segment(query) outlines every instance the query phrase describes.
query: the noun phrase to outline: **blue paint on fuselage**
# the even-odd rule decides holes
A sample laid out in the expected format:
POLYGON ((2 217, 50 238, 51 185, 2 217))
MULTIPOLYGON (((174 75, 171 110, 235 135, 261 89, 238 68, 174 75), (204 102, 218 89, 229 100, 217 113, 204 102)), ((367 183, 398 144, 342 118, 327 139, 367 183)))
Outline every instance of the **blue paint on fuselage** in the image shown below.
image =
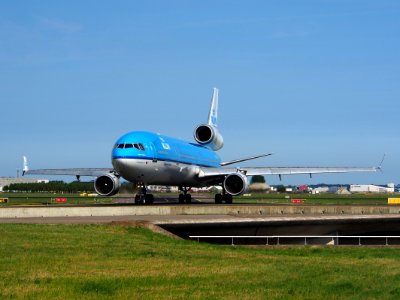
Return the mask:
POLYGON ((220 167, 221 160, 215 152, 198 144, 194 144, 181 140, 154 133, 141 131, 134 131, 124 135, 117 140, 116 145, 127 144, 135 145, 136 144, 143 144, 144 150, 133 147, 123 148, 114 147, 112 154, 112 160, 121 158, 126 159, 139 159, 160 160, 209 167, 220 167))

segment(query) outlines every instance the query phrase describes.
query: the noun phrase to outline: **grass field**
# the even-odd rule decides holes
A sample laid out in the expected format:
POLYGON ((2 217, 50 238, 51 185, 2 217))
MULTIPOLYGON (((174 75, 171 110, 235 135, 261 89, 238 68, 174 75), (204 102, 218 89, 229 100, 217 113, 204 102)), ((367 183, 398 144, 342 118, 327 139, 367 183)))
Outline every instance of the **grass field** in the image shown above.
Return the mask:
POLYGON ((105 225, 22 225, 0 224, 0 299, 138 299, 184 299, 188 298, 265 299, 305 298, 314 299, 399 299, 400 248, 328 247, 251 248, 199 244, 191 241, 176 240, 139 228, 105 225))
POLYGON ((291 203, 291 199, 305 199, 304 204, 337 204, 344 205, 348 204, 354 205, 354 204, 377 205, 386 205, 389 197, 400 197, 400 193, 387 194, 385 193, 364 193, 345 195, 340 195, 332 193, 310 194, 258 194, 254 193, 249 196, 241 196, 235 198, 236 202, 247 203, 264 203, 287 204, 291 203))
POLYGON ((72 194, 50 193, 1 193, 0 198, 8 198, 8 203, 0 203, 0 206, 21 205, 57 205, 80 204, 93 204, 100 203, 107 204, 112 203, 112 197, 105 197, 97 196, 95 197, 81 196, 78 194, 72 194), (56 198, 67 198, 67 203, 58 203, 53 200, 56 198))

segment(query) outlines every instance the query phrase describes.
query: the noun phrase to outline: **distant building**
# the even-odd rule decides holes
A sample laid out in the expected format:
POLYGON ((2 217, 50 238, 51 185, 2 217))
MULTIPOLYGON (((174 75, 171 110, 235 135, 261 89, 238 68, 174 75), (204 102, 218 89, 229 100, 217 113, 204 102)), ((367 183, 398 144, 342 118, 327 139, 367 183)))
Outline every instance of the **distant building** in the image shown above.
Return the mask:
POLYGON ((154 185, 150 185, 146 187, 148 188, 147 189, 154 192, 177 192, 179 191, 177 186, 166 186, 154 185))
POLYGON ((24 183, 47 183, 50 181, 47 179, 36 179, 24 178, 6 177, 0 177, 0 192, 3 192, 3 188, 11 184, 24 183))
POLYGON ((308 185, 299 185, 301 186, 297 186, 297 191, 305 193, 310 192, 311 190, 308 185))
POLYGON ((318 188, 314 188, 312 191, 313 194, 325 193, 329 192, 329 187, 316 187, 318 188))
POLYGON ((350 185, 350 192, 355 192, 355 193, 359 192, 363 192, 382 193, 392 193, 395 191, 394 186, 395 185, 389 184, 389 185, 385 187, 384 186, 380 186, 369 184, 371 185, 350 185))

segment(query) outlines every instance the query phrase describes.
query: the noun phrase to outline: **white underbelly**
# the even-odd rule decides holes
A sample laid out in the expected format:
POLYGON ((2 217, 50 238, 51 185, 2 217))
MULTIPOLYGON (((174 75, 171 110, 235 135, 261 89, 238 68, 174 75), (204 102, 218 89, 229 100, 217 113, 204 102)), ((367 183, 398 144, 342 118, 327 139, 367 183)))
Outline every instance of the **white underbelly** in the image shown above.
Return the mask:
POLYGON ((122 158, 113 160, 113 165, 117 172, 125 179, 132 182, 142 182, 149 185, 172 185, 193 186, 193 187, 202 185, 198 179, 198 175, 200 170, 198 166, 191 165, 173 162, 157 161, 138 159, 123 159, 122 158))

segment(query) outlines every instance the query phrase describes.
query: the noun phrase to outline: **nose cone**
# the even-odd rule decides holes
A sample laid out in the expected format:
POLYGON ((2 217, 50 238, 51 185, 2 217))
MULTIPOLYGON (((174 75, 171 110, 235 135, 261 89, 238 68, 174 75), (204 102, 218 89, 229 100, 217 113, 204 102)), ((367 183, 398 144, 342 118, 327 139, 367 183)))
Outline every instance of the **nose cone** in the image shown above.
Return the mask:
POLYGON ((124 159, 126 155, 125 150, 123 147, 119 146, 121 144, 117 141, 111 153, 111 161, 114 168, 122 177, 123 176, 125 167, 124 159))

